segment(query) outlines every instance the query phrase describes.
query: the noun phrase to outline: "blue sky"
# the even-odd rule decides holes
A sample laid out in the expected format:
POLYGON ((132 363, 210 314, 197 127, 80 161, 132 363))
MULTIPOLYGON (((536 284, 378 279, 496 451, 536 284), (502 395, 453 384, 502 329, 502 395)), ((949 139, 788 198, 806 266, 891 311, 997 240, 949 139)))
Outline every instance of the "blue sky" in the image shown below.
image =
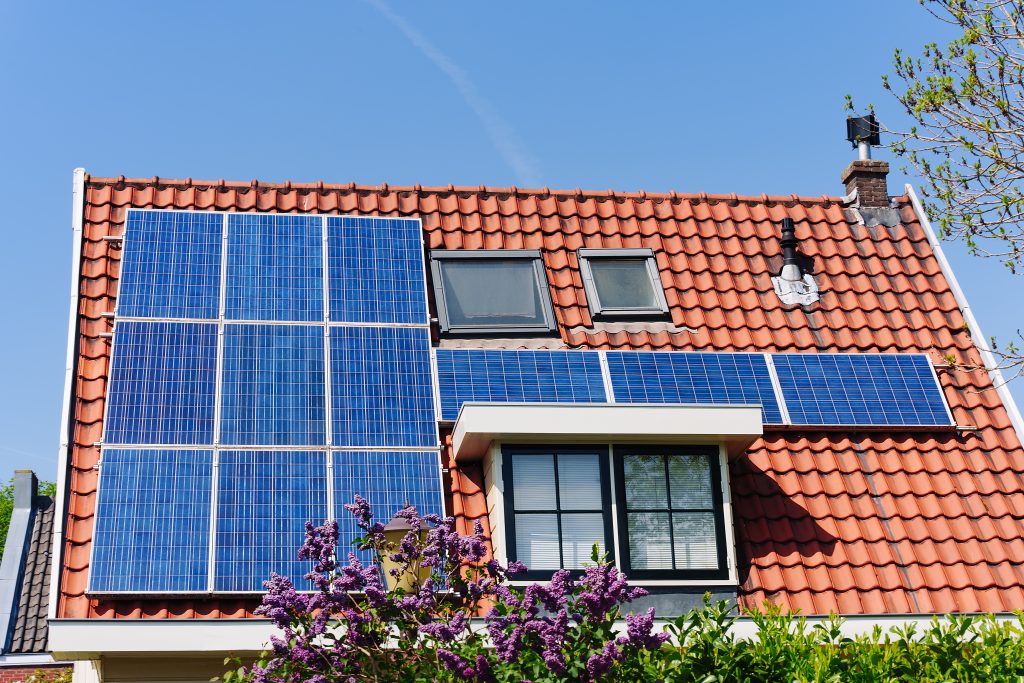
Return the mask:
MULTIPOLYGON (((844 138, 843 95, 876 104, 884 121, 901 122, 880 83, 895 47, 915 50, 929 40, 949 38, 945 29, 912 0, 861 1, 855 9, 848 3, 519 3, 515 4, 357 1, 292 4, 260 3, 0 3, 0 193, 5 257, 0 282, 8 302, 0 352, 4 368, 0 393, 0 477, 17 468, 30 468, 51 479, 56 469, 69 292, 71 172, 78 165, 97 175, 110 175, 411 184, 506 185, 816 195, 840 193, 839 173, 853 155, 844 138)), ((986 333, 1006 340, 1024 320, 1024 282, 995 264, 968 257, 959 245, 948 245, 948 253, 986 333)), ((889 189, 897 193, 908 178, 896 168, 889 189)), ((1013 386, 1019 402, 1024 400, 1024 379, 1013 386)))

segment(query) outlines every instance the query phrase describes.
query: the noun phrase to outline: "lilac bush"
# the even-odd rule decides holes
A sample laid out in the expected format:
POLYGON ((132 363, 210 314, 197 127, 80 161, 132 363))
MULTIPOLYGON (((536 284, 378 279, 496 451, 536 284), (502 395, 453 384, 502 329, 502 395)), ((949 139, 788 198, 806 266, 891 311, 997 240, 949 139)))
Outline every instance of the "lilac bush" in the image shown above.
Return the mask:
POLYGON ((359 498, 348 506, 363 534, 355 545, 373 559, 364 564, 353 551, 339 562, 337 523, 330 521, 318 527, 307 521, 305 542, 298 556, 314 563, 305 578, 315 588, 311 593, 298 590, 288 578, 274 574, 264 583, 267 592, 257 613, 271 619, 280 633, 272 638, 270 651, 252 666, 241 666, 224 676, 225 683, 333 683, 337 681, 544 681, 652 680, 648 654, 661 647, 668 635, 653 633, 654 612, 623 615, 623 606, 647 592, 628 585, 624 575, 599 556, 595 545, 592 564, 576 579, 567 571, 557 571, 549 583, 515 587, 507 579, 526 570, 520 562, 504 567, 490 557, 480 523, 468 537, 457 533, 454 519, 418 514, 413 507, 397 513, 411 528, 398 543, 389 543, 365 499, 359 498), (392 565, 391 575, 411 577, 411 588, 388 591, 385 561, 392 565))

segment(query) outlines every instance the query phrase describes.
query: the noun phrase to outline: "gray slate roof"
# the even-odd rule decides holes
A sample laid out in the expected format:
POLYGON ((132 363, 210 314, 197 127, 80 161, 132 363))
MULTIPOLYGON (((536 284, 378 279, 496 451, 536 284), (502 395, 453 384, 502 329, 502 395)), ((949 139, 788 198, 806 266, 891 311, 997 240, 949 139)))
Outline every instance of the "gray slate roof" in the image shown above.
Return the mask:
POLYGON ((55 506, 53 498, 37 495, 32 503, 35 510, 30 539, 24 557, 24 568, 10 642, 4 652, 12 654, 45 653, 47 649, 48 630, 47 617, 50 577, 50 564, 55 506))

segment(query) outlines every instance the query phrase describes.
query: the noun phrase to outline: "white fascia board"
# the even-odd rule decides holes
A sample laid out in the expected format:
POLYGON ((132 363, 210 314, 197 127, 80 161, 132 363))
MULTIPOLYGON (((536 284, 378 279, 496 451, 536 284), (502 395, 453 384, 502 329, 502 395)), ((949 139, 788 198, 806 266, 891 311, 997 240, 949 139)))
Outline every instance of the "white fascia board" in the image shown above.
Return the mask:
POLYGON ((277 630, 269 619, 184 619, 162 620, 126 619, 56 619, 49 622, 48 645, 55 659, 89 659, 104 655, 132 655, 166 653, 259 653, 267 648, 271 636, 277 630))
POLYGON ((457 461, 481 459, 493 441, 520 443, 624 443, 723 444, 731 456, 736 456, 763 434, 761 407, 754 405, 695 405, 515 403, 465 403, 461 409, 453 431, 453 447, 457 461))
POLYGON ((62 399, 55 502, 55 514, 52 536, 50 578, 48 601, 48 618, 53 618, 57 615, 63 557, 63 531, 66 518, 65 502, 67 498, 68 472, 70 465, 72 424, 73 418, 77 345, 81 262, 83 233, 85 196, 85 168, 76 168, 73 172, 73 194, 71 223, 72 237, 72 256, 64 387, 62 399))
POLYGON ((71 661, 57 661, 49 653, 39 653, 35 654, 12 654, 0 655, 0 667, 42 666, 58 664, 71 664, 71 661))

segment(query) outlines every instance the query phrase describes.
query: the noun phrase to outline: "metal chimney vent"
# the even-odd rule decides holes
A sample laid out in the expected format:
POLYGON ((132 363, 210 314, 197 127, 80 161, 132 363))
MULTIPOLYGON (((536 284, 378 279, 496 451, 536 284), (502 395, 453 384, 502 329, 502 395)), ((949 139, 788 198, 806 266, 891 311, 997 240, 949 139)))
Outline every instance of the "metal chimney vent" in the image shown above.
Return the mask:
POLYGON ((846 121, 847 127, 847 139, 859 152, 859 159, 864 160, 871 158, 871 146, 880 146, 880 129, 874 114, 863 117, 848 117, 846 121))
POLYGON ((801 267, 801 259, 797 251, 798 242, 795 235, 795 224, 791 218, 784 218, 782 224, 780 245, 782 250, 783 260, 783 265, 779 275, 771 278, 776 293, 782 302, 791 305, 809 305, 819 300, 819 292, 815 281, 809 273, 803 273, 801 267))

